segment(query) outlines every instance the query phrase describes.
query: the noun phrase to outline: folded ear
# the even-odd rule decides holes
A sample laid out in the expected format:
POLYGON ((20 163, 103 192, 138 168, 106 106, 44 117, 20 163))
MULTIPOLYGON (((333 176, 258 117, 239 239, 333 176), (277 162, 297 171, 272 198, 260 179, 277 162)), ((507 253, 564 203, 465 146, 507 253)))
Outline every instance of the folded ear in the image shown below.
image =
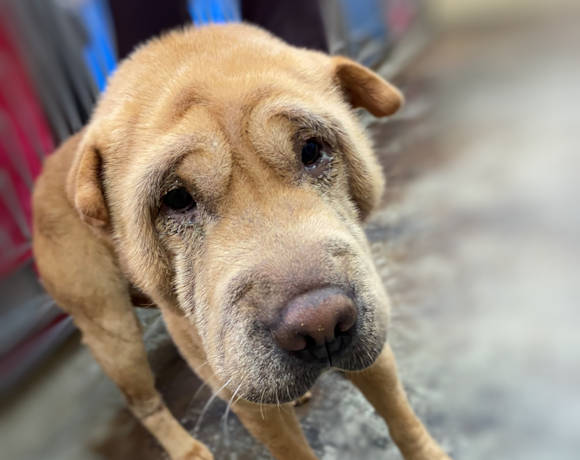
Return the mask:
POLYGON ((78 212, 82 220, 95 227, 103 229, 108 226, 109 220, 109 214, 107 208, 103 191, 102 158, 99 150, 97 146, 93 141, 93 137, 89 128, 84 134, 78 146, 72 166, 68 174, 67 181, 67 196, 78 212))
POLYGON ((404 97, 400 91, 377 74, 369 69, 347 58, 341 56, 331 57, 334 67, 334 74, 347 99, 353 107, 360 107, 364 108, 377 117, 381 117, 390 115, 396 112, 404 103, 404 97))

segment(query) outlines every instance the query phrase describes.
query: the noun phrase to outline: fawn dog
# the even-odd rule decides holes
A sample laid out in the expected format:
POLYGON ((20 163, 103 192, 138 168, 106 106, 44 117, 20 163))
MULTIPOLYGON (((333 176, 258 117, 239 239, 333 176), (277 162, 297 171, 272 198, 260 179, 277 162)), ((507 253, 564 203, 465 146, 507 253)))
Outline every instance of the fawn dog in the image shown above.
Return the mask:
POLYGON ((47 161, 34 191, 34 252, 43 284, 60 306, 72 315, 94 357, 122 391, 132 412, 161 444, 173 460, 214 458, 206 446, 192 437, 169 412, 156 389, 133 306, 145 299, 160 309, 169 332, 184 359, 219 396, 232 401, 232 409, 247 429, 279 459, 315 459, 297 421, 291 402, 305 393, 326 368, 340 369, 357 386, 385 420, 392 436, 406 460, 448 459, 411 410, 397 375, 393 355, 386 341, 389 301, 371 258, 362 225, 380 199, 384 183, 381 169, 352 110, 359 106, 380 117, 393 114, 404 103, 401 93, 377 74, 347 58, 292 47, 258 28, 240 24, 184 28, 148 41, 123 62, 112 77, 87 126, 64 143, 47 161))

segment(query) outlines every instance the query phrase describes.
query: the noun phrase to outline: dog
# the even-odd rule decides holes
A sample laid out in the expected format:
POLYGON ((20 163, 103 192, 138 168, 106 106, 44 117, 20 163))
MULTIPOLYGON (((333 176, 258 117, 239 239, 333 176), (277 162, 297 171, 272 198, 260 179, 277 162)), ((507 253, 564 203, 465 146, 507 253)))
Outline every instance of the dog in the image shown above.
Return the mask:
POLYGON ((94 357, 120 389, 133 413, 160 443, 173 460, 212 459, 209 449, 191 436, 170 413, 155 388, 134 306, 144 302, 158 306, 171 336, 186 362, 219 396, 227 400, 245 427, 279 459, 315 459, 295 416, 292 401, 306 393, 325 369, 340 369, 355 384, 386 421, 392 438, 406 460, 449 459, 411 410, 397 375, 393 353, 386 342, 389 300, 372 260, 362 225, 381 198, 384 182, 382 171, 352 109, 363 108, 379 118, 395 113, 404 102, 400 91, 367 68, 351 60, 291 46, 255 26, 232 24, 180 29, 148 41, 125 60, 111 78, 87 126, 60 146, 48 159, 33 191, 34 253, 43 286, 74 319, 94 357))

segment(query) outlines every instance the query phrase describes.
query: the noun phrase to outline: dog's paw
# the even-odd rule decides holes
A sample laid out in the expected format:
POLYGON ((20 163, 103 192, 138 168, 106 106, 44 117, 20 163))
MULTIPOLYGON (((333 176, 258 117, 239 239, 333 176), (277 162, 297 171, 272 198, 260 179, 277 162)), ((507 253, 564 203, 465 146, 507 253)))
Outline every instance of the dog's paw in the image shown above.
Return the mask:
POLYGON ((306 393, 298 398, 292 402, 293 407, 298 407, 303 405, 309 402, 312 397, 312 393, 308 390, 306 393))
POLYGON ((405 460, 452 460, 441 448, 437 443, 433 442, 428 444, 424 446, 420 453, 417 453, 413 455, 405 456, 405 460))
POLYGON ((188 452, 184 455, 174 460, 215 460, 212 454, 209 450, 203 443, 197 442, 193 448, 188 452))

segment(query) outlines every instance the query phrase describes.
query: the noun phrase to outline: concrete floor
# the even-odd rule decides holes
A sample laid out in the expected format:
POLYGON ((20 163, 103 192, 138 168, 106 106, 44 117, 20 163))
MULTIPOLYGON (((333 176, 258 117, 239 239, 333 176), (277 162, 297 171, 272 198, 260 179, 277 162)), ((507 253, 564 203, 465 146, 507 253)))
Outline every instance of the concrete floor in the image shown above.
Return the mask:
MULTIPOLYGON (((439 36, 397 80, 410 101, 404 111, 388 122, 371 122, 370 128, 390 181, 383 208, 372 218, 367 231, 380 272, 393 298, 393 323, 390 337, 411 402, 432 433, 456 459, 573 460, 580 451, 580 344, 578 302, 580 295, 580 213, 578 209, 580 157, 580 59, 571 46, 580 43, 580 29, 571 14, 516 23, 455 29, 439 36)), ((12 460, 135 459, 151 460, 166 458, 154 441, 128 413, 118 392, 74 337, 40 373, 3 404, 0 431, 1 457, 12 460)), ((385 426, 361 396, 337 374, 327 374, 316 384, 312 401, 298 410, 305 432, 321 459, 400 459, 389 438, 385 426)), ((181 361, 158 322, 149 328, 148 344, 159 376, 158 385, 173 410, 193 433, 209 393, 181 361)), ((224 424, 225 403, 214 401, 196 435, 211 447, 217 459, 267 459, 267 453, 249 437, 232 413, 224 424)))

